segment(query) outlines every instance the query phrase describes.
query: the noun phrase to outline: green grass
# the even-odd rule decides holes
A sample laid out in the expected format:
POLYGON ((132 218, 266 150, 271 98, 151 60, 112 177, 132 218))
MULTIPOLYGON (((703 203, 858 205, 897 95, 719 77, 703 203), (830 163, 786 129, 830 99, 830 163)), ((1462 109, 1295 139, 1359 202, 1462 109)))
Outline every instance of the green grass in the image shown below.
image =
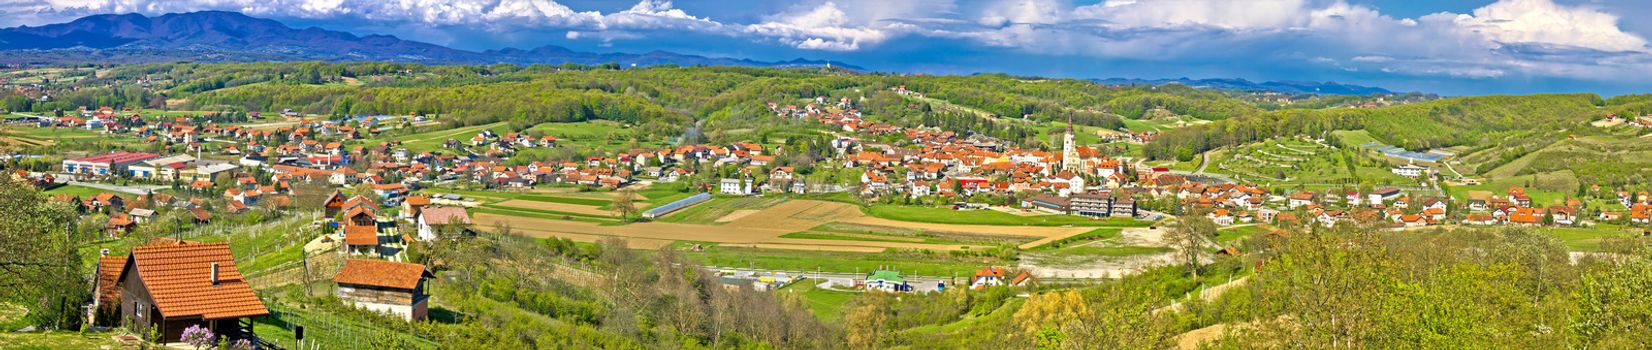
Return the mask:
POLYGON ((795 232, 779 236, 782 238, 807 239, 835 240, 873 242, 886 242, 909 243, 917 243, 910 240, 888 239, 883 239, 870 237, 850 236, 839 234, 811 232, 795 232))
POLYGON ((1158 131, 1162 132, 1177 129, 1185 126, 1181 122, 1186 122, 1186 125, 1193 125, 1202 124, 1202 121, 1191 117, 1169 117, 1171 118, 1148 119, 1123 119, 1122 121, 1126 129, 1137 132, 1152 131, 1158 131))
POLYGON ((493 206, 486 206, 469 209, 473 213, 483 213, 508 216, 536 218, 552 220, 564 220, 600 223, 615 223, 619 220, 609 217, 595 216, 586 214, 568 213, 554 211, 520 208, 501 207, 493 206))
POLYGON ((881 236, 893 238, 913 238, 922 239, 921 243, 927 243, 957 245, 984 245, 1013 244, 1017 245, 1035 240, 1038 237, 1030 236, 1016 237, 1012 236, 979 234, 958 232, 934 231, 920 229, 858 224, 838 222, 830 222, 811 228, 809 232, 825 234, 848 234, 881 236))
POLYGON ((1467 191, 1488 191, 1497 196, 1507 196, 1509 188, 1516 187, 1524 188, 1526 194, 1532 198, 1533 206, 1541 207, 1552 205, 1563 204, 1565 198, 1577 189, 1578 179, 1570 170, 1549 173, 1511 177, 1491 180, 1478 185, 1460 186, 1453 186, 1449 187, 1449 193, 1454 199, 1467 200, 1467 191))
POLYGON ((1003 264, 1003 262, 990 262, 955 260, 948 256, 938 253, 933 256, 914 256, 910 254, 880 253, 866 253, 749 248, 713 246, 699 252, 683 252, 686 256, 704 265, 714 266, 802 271, 815 271, 849 273, 868 273, 881 267, 891 268, 906 274, 970 276, 976 269, 989 264, 1003 264))
POLYGON ((1225 228, 1218 230, 1217 234, 1216 241, 1223 244, 1231 244, 1242 240, 1258 233, 1266 232, 1268 228, 1259 224, 1258 225, 1242 226, 1225 228))
POLYGON ((82 128, 64 127, 13 127, 9 126, 4 129, 9 133, 21 136, 26 136, 38 138, 49 138, 53 139, 64 138, 91 138, 100 137, 101 135, 94 131, 82 128))
POLYGON ((542 123, 525 130, 524 134, 538 134, 555 136, 558 140, 558 144, 576 146, 583 149, 626 150, 633 148, 656 148, 669 147, 669 143, 659 140, 639 140, 634 145, 632 142, 634 131, 618 122, 603 120, 588 121, 567 123, 542 123))
MULTIPOLYGON (((1061 138, 1065 133, 1068 124, 1064 122, 1050 121, 1038 123, 1029 126, 1041 134, 1041 140, 1057 146, 1061 145, 1061 138)), ((1075 136, 1075 142, 1081 145, 1088 145, 1101 143, 1101 137, 1096 133, 1103 128, 1084 125, 1076 125, 1073 127, 1075 136)))
MULTIPOLYGON (((105 192, 115 192, 94 188, 75 185, 67 185, 43 192, 48 196, 54 196, 60 194, 67 194, 83 198, 95 196, 105 192)), ((125 197, 129 194, 120 193, 116 193, 125 197)))
POLYGON ((1616 225, 1599 225, 1594 227, 1547 227, 1537 228, 1536 231, 1549 235, 1559 240, 1570 249, 1576 251, 1602 251, 1600 244, 1605 237, 1628 237, 1640 231, 1634 229, 1616 225))
POLYGON ((820 281, 805 279, 792 284, 780 289, 780 293, 791 293, 801 296, 812 313, 818 318, 827 323, 838 323, 842 316, 844 306, 860 293, 820 289, 814 285, 820 281))
POLYGON ((953 210, 949 208, 884 205, 875 205, 862 209, 866 214, 880 218, 901 221, 947 224, 1011 226, 1081 226, 1114 227, 1146 227, 1152 223, 1129 218, 1090 219, 1086 217, 1067 215, 1048 215, 1022 216, 991 210, 953 210))
POLYGON ((1118 228, 1100 228, 1081 234, 1058 240, 1052 241, 1034 248, 1032 250, 1044 250, 1061 248, 1069 245, 1092 241, 1117 238, 1121 236, 1122 229, 1118 228))
POLYGON ((495 212, 502 211, 527 213, 532 214, 536 214, 560 216, 566 215, 567 216, 593 218, 606 219, 615 218, 612 216, 587 214, 541 209, 525 208, 490 204, 486 204, 481 207, 495 212))
POLYGON ((434 342, 399 331, 349 317, 331 314, 322 307, 296 308, 269 303, 272 315, 254 318, 254 332, 262 338, 275 344, 289 346, 295 343, 294 334, 286 328, 288 324, 306 326, 306 343, 319 344, 319 348, 364 348, 376 334, 383 334, 399 338, 406 344, 410 344, 419 349, 431 349, 439 347, 434 342))
MULTIPOLYGON (((508 124, 504 122, 448 129, 441 126, 434 127, 435 130, 405 135, 383 137, 402 141, 404 147, 413 152, 437 151, 442 149, 443 144, 449 139, 456 139, 468 146, 470 138, 482 130, 493 129, 496 133, 503 134, 510 132, 504 129, 508 124)), ((369 139, 365 141, 370 144, 386 140, 369 139)))
POLYGON ((61 332, 35 333, 13 333, 8 330, 0 333, 0 349, 32 350, 37 349, 89 349, 114 348, 117 344, 112 338, 114 333, 93 333, 61 332))
POLYGON ((586 198, 579 198, 544 195, 521 195, 514 198, 522 200, 581 205, 600 207, 606 206, 612 203, 612 200, 606 200, 586 198))

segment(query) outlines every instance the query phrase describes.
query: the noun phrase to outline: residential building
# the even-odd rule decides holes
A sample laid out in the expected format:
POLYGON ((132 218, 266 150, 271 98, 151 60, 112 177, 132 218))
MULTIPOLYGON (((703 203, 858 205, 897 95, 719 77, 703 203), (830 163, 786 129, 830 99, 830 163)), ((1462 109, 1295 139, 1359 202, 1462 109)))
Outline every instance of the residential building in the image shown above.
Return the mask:
POLYGON ((163 342, 179 342, 187 327, 199 325, 226 339, 241 339, 249 337, 253 328, 249 318, 270 314, 265 306, 239 272, 227 243, 178 243, 134 247, 120 274, 120 306, 123 322, 140 333, 154 328, 163 342))
POLYGON ((441 233, 459 229, 466 225, 473 224, 464 207, 425 207, 417 218, 417 238, 422 241, 430 241, 439 238, 441 233))
POLYGON ((434 276, 424 265, 368 259, 349 259, 334 279, 337 286, 336 295, 340 300, 353 306, 375 312, 392 314, 408 321, 425 320, 428 314, 428 280, 434 276))

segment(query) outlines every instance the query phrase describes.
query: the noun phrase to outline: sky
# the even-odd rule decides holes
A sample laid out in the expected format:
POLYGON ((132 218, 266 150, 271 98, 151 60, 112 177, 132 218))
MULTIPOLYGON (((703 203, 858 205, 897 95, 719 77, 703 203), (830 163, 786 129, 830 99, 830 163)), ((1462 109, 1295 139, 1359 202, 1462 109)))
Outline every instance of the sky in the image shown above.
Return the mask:
POLYGON ((641 53, 654 50, 764 60, 823 59, 877 71, 938 74, 1000 72, 1019 75, 1082 78, 1241 78, 1259 81, 1326 81, 1455 95, 1591 92, 1609 95, 1652 92, 1652 22, 1637 18, 1652 13, 1652 0, 1051 0, 1001 1, 947 0, 616 0, 0 0, 0 27, 49 24, 97 13, 139 13, 152 15, 203 10, 229 10, 279 20, 296 27, 313 26, 359 34, 386 34, 470 50, 557 45, 584 51, 641 53))

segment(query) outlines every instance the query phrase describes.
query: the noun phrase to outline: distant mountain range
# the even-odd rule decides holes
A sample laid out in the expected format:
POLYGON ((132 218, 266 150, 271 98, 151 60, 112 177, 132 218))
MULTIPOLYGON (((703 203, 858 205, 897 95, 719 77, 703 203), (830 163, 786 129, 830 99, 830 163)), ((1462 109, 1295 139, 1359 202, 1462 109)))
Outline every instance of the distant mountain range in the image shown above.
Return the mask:
POLYGON ((1185 78, 1148 80, 1138 79, 1108 78, 1110 79, 1091 79, 1096 82, 1109 85, 1153 85, 1178 84, 1192 87, 1252 91, 1266 91, 1286 93, 1299 93, 1341 95, 1356 95, 1389 94, 1394 92, 1382 88, 1342 84, 1331 82, 1301 82, 1297 81, 1263 82, 1254 82, 1243 79, 1201 79, 1197 80, 1185 78))
POLYGON ((150 17, 138 14, 96 15, 80 18, 70 22, 36 27, 19 27, 0 29, 0 64, 99 63, 137 63, 187 61, 210 62, 277 61, 381 61, 438 64, 559 64, 567 62, 582 64, 618 63, 625 66, 666 64, 756 66, 768 67, 823 66, 828 62, 799 59, 777 62, 691 55, 657 51, 640 54, 579 52, 556 46, 546 46, 529 50, 507 49, 479 52, 462 50, 385 35, 357 36, 351 33, 315 28, 295 29, 275 20, 256 18, 234 12, 204 11, 150 17))

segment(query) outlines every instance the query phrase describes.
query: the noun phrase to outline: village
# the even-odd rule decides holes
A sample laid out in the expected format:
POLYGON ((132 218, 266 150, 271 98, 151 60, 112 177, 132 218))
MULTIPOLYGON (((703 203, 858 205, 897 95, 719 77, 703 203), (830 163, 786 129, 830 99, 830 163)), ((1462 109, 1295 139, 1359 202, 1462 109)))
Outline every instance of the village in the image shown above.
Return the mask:
MULTIPOLYGON (((776 117, 814 123, 829 140, 825 158, 803 171, 791 160, 801 154, 787 143, 740 142, 626 150, 565 160, 516 159, 525 150, 580 146, 552 135, 488 128, 432 141, 417 152, 391 133, 431 119, 426 116, 365 116, 335 121, 285 111, 258 124, 219 121, 214 115, 159 117, 105 107, 79 110, 74 116, 15 118, 7 122, 29 128, 78 130, 145 143, 148 151, 116 151, 63 159, 54 168, 14 171, 10 176, 45 190, 76 188, 51 195, 50 200, 74 206, 82 215, 100 217, 109 238, 122 238, 147 225, 202 226, 247 215, 310 215, 302 250, 332 255, 333 266, 319 271, 332 276, 333 295, 344 304, 414 322, 429 317, 433 269, 410 261, 416 243, 458 239, 500 229, 502 215, 532 215, 528 210, 505 211, 477 200, 551 187, 620 194, 669 184, 680 190, 632 213, 620 212, 615 225, 664 219, 720 198, 847 196, 874 206, 939 206, 955 211, 997 211, 1022 216, 1069 216, 1082 219, 1164 222, 1181 215, 1200 215, 1219 227, 1267 227, 1274 235, 1289 229, 1354 225, 1402 230, 1458 225, 1560 227, 1608 224, 1649 226, 1652 198, 1644 191, 1619 191, 1611 201, 1623 210, 1591 207, 1575 197, 1554 204, 1535 201, 1519 186, 1498 193, 1476 190, 1456 199, 1436 189, 1383 187, 1365 191, 1273 188, 1169 168, 1108 151, 1107 146, 1150 142, 1155 132, 1107 133, 1098 144, 1079 145, 1069 123, 1056 148, 1019 148, 1004 140, 918 127, 905 127, 865 120, 849 97, 817 97, 804 106, 767 104, 776 117), (298 208, 319 208, 319 213, 303 214, 298 208)), ((270 315, 253 282, 225 243, 158 237, 122 256, 99 256, 92 324, 123 324, 151 334, 149 340, 178 344, 203 331, 259 347, 279 347, 256 336, 250 318, 270 315)), ((1038 270, 986 265, 967 276, 923 276, 885 267, 852 273, 707 266, 727 288, 772 291, 807 282, 812 290, 843 292, 938 293, 951 288, 1028 287, 1041 277, 1072 282, 1038 270)), ((1388 169, 1394 176, 1433 182, 1442 156, 1365 143, 1388 157, 1405 161, 1388 169)), ((699 241, 654 232, 638 242, 699 241)), ((1239 255, 1236 241, 1224 240, 1212 247, 1219 254, 1239 255)), ((548 235, 597 242, 593 234, 553 232, 548 235)), ((1072 231, 1024 245, 1070 239, 1082 231, 1072 231)), ((539 212, 574 220, 565 206, 539 212)), ((18 160, 43 156, 16 154, 18 160)))

